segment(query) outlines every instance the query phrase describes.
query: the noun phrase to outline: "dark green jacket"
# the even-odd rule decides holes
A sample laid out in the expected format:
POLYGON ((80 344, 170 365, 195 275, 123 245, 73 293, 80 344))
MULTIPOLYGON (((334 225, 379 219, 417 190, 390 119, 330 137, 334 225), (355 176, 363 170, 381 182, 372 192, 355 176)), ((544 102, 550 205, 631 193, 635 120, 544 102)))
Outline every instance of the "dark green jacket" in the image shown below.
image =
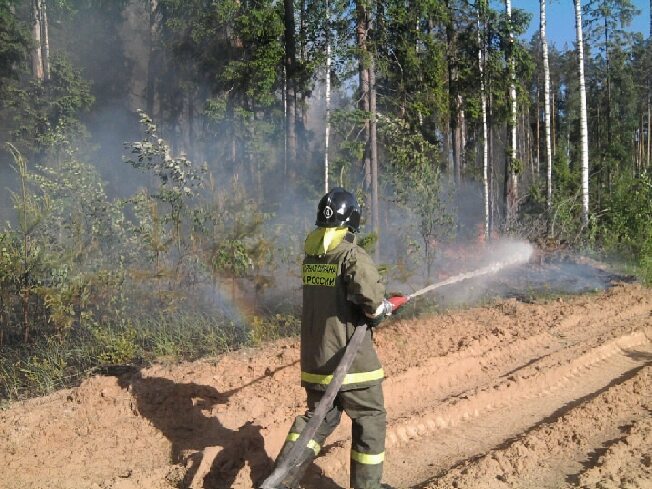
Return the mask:
MULTIPOLYGON (((377 269, 369 255, 355 243, 354 235, 344 229, 330 228, 318 228, 307 237, 305 247, 306 254, 303 264, 303 305, 301 339, 301 378, 303 386, 311 389, 325 390, 356 326, 367 323, 383 301, 385 289, 377 269)), ((342 386, 343 391, 380 383, 385 375, 372 343, 371 329, 369 330, 342 386)))

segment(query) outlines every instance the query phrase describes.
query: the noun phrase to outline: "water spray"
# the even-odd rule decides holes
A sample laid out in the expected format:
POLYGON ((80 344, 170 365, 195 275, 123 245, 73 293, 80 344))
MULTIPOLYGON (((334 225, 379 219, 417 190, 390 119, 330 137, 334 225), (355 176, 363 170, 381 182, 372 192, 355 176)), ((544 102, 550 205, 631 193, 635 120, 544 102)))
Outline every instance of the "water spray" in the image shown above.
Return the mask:
POLYGON ((521 249, 512 258, 491 264, 476 270, 456 275, 440 282, 429 285, 407 296, 409 300, 441 287, 457 283, 469 279, 485 275, 496 273, 502 269, 509 266, 521 264, 528 262, 533 252, 532 246, 528 244, 521 249))

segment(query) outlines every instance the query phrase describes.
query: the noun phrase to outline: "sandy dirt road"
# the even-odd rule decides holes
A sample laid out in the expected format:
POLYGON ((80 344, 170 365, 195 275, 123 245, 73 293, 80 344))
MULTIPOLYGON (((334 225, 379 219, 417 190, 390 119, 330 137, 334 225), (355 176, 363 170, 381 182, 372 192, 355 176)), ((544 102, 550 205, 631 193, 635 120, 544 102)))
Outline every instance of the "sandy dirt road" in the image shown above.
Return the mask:
MULTIPOLYGON (((652 291, 636 285, 617 285, 606 292, 529 304, 507 299, 493 306, 388 323, 375 337, 386 372, 385 391, 388 414, 386 481, 397 488, 652 488, 652 291)), ((294 416, 304 410, 304 393, 298 385, 298 341, 284 340, 259 349, 238 351, 213 360, 173 366, 155 366, 141 372, 90 378, 77 388, 14 404, 0 414, 0 489, 91 489, 248 488, 269 470, 294 416)), ((345 421, 328 441, 321 456, 307 474, 305 488, 333 489, 347 487, 350 424, 345 421)))

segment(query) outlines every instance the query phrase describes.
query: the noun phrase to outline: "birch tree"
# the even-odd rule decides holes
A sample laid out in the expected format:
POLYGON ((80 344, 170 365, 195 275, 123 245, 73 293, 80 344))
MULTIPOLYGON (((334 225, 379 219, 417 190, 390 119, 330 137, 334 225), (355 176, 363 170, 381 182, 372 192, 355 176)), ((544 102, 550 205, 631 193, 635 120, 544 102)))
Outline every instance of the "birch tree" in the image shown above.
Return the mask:
POLYGON ((484 70, 486 51, 485 46, 484 25, 487 5, 485 0, 478 0, 477 5, 477 30, 478 52, 478 66, 480 77, 481 115, 482 123, 482 145, 483 149, 482 157, 483 179, 484 217, 484 231, 485 239, 488 239, 490 234, 489 223, 489 203, 490 199, 489 190, 489 162, 488 139, 487 112, 487 100, 485 88, 485 70, 484 70))
POLYGON ((509 81, 510 115, 508 121, 509 136, 508 153, 505 168, 504 203, 505 207, 505 224, 508 229, 515 218, 516 209, 518 200, 518 178, 516 157, 517 141, 516 137, 517 133, 517 112, 516 89, 516 79, 514 57, 514 38, 512 26, 512 17, 511 0, 505 0, 505 6, 508 23, 508 30, 509 44, 507 50, 507 58, 509 81))
POLYGON ((546 157, 547 185, 546 200, 548 213, 552 210, 552 155, 551 132, 551 115, 550 92, 550 75, 546 26, 546 0, 540 0, 540 35, 542 48, 544 75, 544 117, 546 157))
POLYGON ((582 13, 581 0, 574 0, 575 12, 575 20, 577 47, 580 97, 580 148, 582 193, 582 223, 584 226, 588 225, 589 209, 589 162, 588 139, 587 107, 586 96, 586 89, 584 71, 584 50, 582 24, 582 13))
POLYGON ((32 72, 34 77, 38 80, 44 80, 44 74, 41 35, 42 30, 41 23, 41 0, 32 0, 32 29, 33 45, 31 50, 32 72))
POLYGON ((325 139, 324 162, 324 192, 327 193, 329 189, 329 149, 330 127, 331 93, 331 38, 330 15, 330 0, 326 0, 325 27, 326 51, 326 62, 325 93, 325 139))

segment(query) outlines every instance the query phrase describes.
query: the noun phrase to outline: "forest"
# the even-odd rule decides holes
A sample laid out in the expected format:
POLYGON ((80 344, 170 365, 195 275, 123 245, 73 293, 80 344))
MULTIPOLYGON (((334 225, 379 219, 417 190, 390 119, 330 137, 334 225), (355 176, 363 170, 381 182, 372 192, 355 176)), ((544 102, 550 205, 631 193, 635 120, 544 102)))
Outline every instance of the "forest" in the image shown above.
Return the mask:
POLYGON ((473 0, 0 0, 0 399, 17 399, 74 384, 98 366, 200 358, 298 332, 303 239, 313 226, 317 201, 329 187, 342 186, 355 192, 364 209, 361 243, 371 251, 392 284, 425 283, 437 276, 437 261, 445 247, 509 236, 530 240, 543 248, 575 251, 618 263, 645 282, 652 282, 652 41, 629 28, 641 5, 631 0, 563 0, 574 5, 575 43, 562 49, 548 42, 547 27, 560 19, 546 18, 546 0, 538 1, 538 16, 519 8, 524 2, 473 0))

